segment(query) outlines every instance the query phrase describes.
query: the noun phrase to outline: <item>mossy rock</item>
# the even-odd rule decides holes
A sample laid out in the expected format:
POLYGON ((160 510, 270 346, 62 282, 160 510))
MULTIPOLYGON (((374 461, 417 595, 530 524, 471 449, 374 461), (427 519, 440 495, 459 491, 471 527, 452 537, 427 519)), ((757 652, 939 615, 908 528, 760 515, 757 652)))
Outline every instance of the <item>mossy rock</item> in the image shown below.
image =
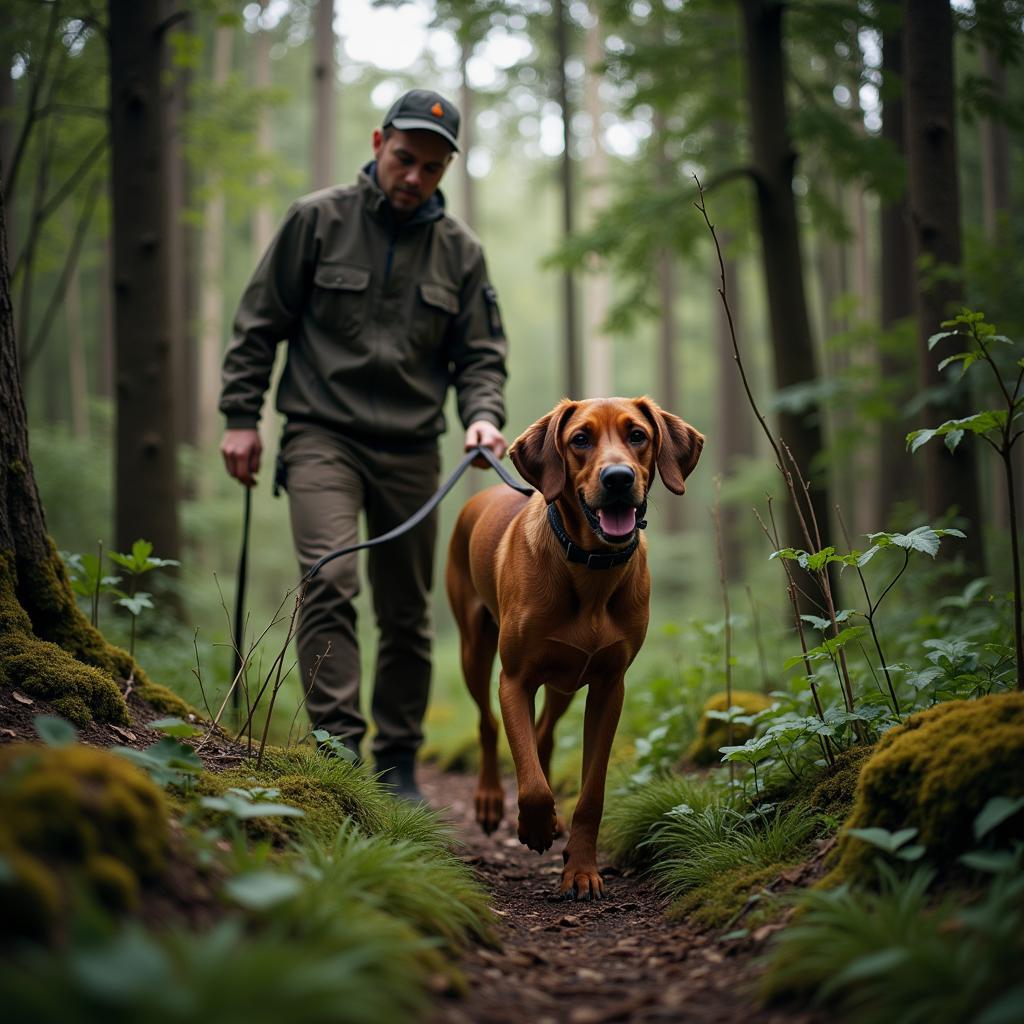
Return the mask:
MULTIPOLYGON (((972 824, 989 799, 1001 796, 1015 799, 1024 795, 1024 693, 1005 693, 968 701, 950 701, 915 714, 884 735, 861 771, 854 804, 845 828, 879 827, 894 831, 911 827, 919 829, 915 841, 926 848, 926 860, 943 873, 954 872, 960 856, 975 846, 972 824)), ((844 833, 839 841, 837 866, 822 884, 831 885, 847 880, 873 880, 877 848, 844 833)), ((1024 839, 1024 814, 1017 814, 1000 826, 1000 840, 1024 839)))
POLYGON ((141 882, 158 877, 164 867, 169 843, 169 825, 163 792, 127 760, 103 750, 76 744, 57 748, 20 744, 0 748, 0 854, 5 870, 0 873, 0 902, 5 908, 0 936, 44 936, 58 919, 72 889, 82 887, 109 909, 124 910, 136 906, 141 882))
MULTIPOLYGON (((704 704, 696 738, 687 753, 687 758, 697 765, 710 765, 721 761, 719 749, 729 743, 729 726, 727 722, 707 715, 708 711, 726 712, 730 706, 729 696, 724 692, 711 696, 704 704)), ((741 690, 732 690, 731 705, 741 707, 745 714, 753 714, 767 709, 773 702, 767 695, 758 692, 741 690)), ((732 727, 732 745, 741 745, 754 736, 754 727, 733 722, 732 727)))

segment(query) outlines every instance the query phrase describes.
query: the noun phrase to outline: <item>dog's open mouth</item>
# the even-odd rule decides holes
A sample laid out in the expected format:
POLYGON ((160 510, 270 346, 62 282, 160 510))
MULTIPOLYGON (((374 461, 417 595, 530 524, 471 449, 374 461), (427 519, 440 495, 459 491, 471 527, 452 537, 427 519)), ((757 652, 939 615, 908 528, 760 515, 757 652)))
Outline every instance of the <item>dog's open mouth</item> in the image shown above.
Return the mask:
POLYGON ((613 543, 628 540, 638 527, 638 506, 626 503, 612 503, 597 509, 591 507, 580 492, 578 496, 580 504, 591 528, 604 539, 613 543))

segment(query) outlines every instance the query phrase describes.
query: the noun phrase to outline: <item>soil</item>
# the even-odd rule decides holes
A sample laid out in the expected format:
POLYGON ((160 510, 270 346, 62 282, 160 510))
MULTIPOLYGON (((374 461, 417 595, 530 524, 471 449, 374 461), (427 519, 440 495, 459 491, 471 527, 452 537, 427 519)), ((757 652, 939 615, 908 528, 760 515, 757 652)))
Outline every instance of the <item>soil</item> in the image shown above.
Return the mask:
MULTIPOLYGON (((456 831, 461 859, 471 866, 489 892, 497 922, 493 944, 468 949, 459 966, 467 984, 455 992, 447 979, 439 978, 433 1010, 425 1024, 641 1024, 670 1021, 688 1024, 819 1024, 824 1018, 792 1009, 760 1010, 753 991, 759 971, 758 958, 768 937, 779 926, 766 926, 739 940, 725 940, 666 917, 666 902, 645 880, 603 866, 606 896, 598 902, 567 900, 557 897, 563 839, 541 856, 521 845, 514 832, 515 808, 509 800, 498 832, 486 837, 473 820, 473 778, 424 766, 420 772, 421 789, 433 807, 442 811, 456 831)), ((142 917, 156 928, 178 919, 200 929, 213 924, 219 912, 215 879, 190 867, 188 856, 171 858, 176 867, 166 875, 158 889, 144 895, 142 917)), ((97 746, 125 745, 142 749, 163 736, 146 724, 162 715, 129 692, 130 726, 94 724, 79 731, 80 741, 97 746)), ((32 717, 53 712, 46 702, 7 686, 0 688, 0 743, 37 740, 32 717)), ((216 731, 198 751, 207 769, 215 772, 238 763, 246 755, 243 747, 216 731)), ((514 793, 514 784, 506 779, 505 793, 514 793)), ((176 831, 171 843, 184 843, 176 831)))
MULTIPOLYGON (((467 980, 467 992, 441 994, 430 1024, 630 1024, 673 1021, 688 1024, 815 1024, 823 1018, 792 1010, 761 1010, 752 992, 760 969, 756 961, 775 926, 768 926, 741 940, 724 942, 666 917, 666 901, 640 878, 602 867, 607 896, 598 902, 566 900, 557 896, 563 839, 542 856, 528 850, 516 838, 514 805, 506 799, 505 818, 497 832, 488 838, 473 821, 474 778, 435 771, 428 766, 421 771, 421 788, 433 807, 445 809, 461 841, 463 861, 471 865, 492 895, 491 906, 499 921, 495 935, 499 948, 475 947, 465 955, 461 968, 467 980)), ((506 780, 505 793, 515 793, 514 784, 506 780)))

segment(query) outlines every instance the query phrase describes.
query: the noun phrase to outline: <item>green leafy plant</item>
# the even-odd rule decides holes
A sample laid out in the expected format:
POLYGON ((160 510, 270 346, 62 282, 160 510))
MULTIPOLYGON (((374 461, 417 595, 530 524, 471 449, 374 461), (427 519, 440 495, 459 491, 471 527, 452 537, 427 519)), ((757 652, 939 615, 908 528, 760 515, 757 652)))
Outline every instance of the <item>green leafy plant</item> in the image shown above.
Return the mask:
POLYGON ((133 544, 130 553, 109 552, 106 556, 129 576, 130 584, 127 591, 119 588, 123 576, 103 574, 103 547, 100 541, 97 555, 60 552, 61 556, 68 569, 73 592, 90 600, 90 618, 93 626, 98 628, 100 595, 107 594, 114 598, 114 606, 124 608, 131 616, 129 652, 134 656, 137 617, 145 610, 154 608, 151 594, 137 589, 140 577, 154 570, 181 565, 177 560, 158 558, 152 555, 153 543, 139 538, 133 544))
POLYGON ((195 780, 203 771, 203 766, 193 748, 170 736, 166 736, 142 751, 123 746, 113 746, 111 750, 145 769, 159 786, 176 786, 188 791, 192 789, 195 780))
MULTIPOLYGON (((953 1024, 968 1020, 981 1024, 1005 1024, 1020 1019, 1024 1006, 1024 984, 1019 979, 1019 959, 1024 949, 1024 843, 998 849, 994 838, 999 826, 1022 809, 1024 801, 998 797, 990 800, 974 820, 974 838, 989 847, 965 854, 960 861, 977 872, 966 894, 948 891, 937 897, 931 893, 934 873, 918 864, 907 874, 890 861, 876 859, 878 886, 859 888, 846 884, 832 890, 807 890, 797 901, 802 911, 780 935, 769 952, 762 990, 767 997, 808 993, 816 1004, 838 1005, 853 1022, 891 1020, 953 1024)), ((856 834, 901 860, 914 860, 919 847, 908 846, 916 830, 859 829, 856 834)))
POLYGON ((939 365, 940 371, 959 362, 962 376, 976 364, 988 365, 1002 401, 1001 407, 982 410, 965 418, 947 421, 934 428, 914 430, 907 435, 908 445, 912 453, 935 438, 942 438, 949 451, 954 451, 969 432, 984 441, 996 452, 1003 465, 1006 482, 1012 562, 1014 603, 1014 634, 1017 665, 1017 689, 1024 691, 1024 594, 1022 588, 1020 540, 1012 451, 1024 432, 1024 426, 1017 424, 1024 413, 1024 355, 1014 359, 1022 347, 1006 336, 998 333, 981 312, 963 309, 957 316, 941 323, 945 330, 929 338, 929 351, 945 338, 962 337, 967 343, 967 349, 946 358, 939 365), (1008 347, 1009 360, 1001 358, 1000 347, 1008 347), (1010 373, 1004 377, 1004 362, 1010 362, 1010 373))

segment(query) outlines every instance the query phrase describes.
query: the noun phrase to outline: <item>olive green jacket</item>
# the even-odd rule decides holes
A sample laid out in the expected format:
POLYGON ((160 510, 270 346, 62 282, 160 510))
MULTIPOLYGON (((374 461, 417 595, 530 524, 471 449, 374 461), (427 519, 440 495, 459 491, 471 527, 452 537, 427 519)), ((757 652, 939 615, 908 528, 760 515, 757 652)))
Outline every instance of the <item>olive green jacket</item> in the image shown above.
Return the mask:
POLYGON ((470 231, 446 214, 438 192, 407 221, 398 223, 370 165, 360 174, 357 185, 321 190, 294 203, 243 293, 224 363, 220 407, 229 428, 256 427, 279 341, 288 341, 288 354, 275 403, 291 424, 312 423, 370 443, 434 441, 445 429, 443 408, 449 384, 456 388, 459 417, 465 427, 481 418, 503 427, 506 342, 493 287, 489 283, 481 245, 470 231))

